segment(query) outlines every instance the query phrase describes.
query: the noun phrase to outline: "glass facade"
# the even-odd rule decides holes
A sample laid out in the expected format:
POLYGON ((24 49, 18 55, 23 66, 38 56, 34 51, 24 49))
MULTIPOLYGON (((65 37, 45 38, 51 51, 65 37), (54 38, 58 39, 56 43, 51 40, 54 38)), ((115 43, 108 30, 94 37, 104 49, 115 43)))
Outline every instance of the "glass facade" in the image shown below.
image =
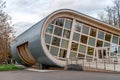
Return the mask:
MULTIPOLYGON (((63 18, 58 18, 52 21, 48 26, 45 31, 45 39, 46 47, 52 55, 57 57, 58 58, 78 58, 82 57, 86 58, 88 57, 92 58, 96 56, 95 53, 96 48, 100 48, 109 47, 112 55, 119 53, 120 55, 120 37, 117 36, 117 35, 95 28, 98 26, 93 27, 92 25, 88 25, 83 22, 79 21, 80 20, 66 18, 62 17, 63 18)), ((103 54, 99 54, 99 58, 103 58, 100 56, 103 54)))

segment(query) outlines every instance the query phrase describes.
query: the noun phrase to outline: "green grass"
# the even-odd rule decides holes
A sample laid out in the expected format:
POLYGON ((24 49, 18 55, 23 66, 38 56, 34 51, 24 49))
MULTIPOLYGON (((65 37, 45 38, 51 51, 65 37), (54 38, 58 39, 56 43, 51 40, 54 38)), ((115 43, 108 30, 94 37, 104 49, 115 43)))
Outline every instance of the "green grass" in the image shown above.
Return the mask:
POLYGON ((23 70, 24 68, 16 66, 16 65, 9 64, 7 65, 0 65, 0 71, 8 71, 19 70, 23 70))

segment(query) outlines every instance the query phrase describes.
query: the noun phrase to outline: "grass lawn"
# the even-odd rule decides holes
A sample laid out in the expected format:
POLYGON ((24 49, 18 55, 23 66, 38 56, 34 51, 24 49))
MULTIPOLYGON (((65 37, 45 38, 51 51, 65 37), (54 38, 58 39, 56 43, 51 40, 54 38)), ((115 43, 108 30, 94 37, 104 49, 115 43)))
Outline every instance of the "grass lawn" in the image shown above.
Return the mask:
POLYGON ((19 70, 23 70, 24 68, 11 64, 6 64, 8 65, 0 65, 0 71, 6 71, 19 70))

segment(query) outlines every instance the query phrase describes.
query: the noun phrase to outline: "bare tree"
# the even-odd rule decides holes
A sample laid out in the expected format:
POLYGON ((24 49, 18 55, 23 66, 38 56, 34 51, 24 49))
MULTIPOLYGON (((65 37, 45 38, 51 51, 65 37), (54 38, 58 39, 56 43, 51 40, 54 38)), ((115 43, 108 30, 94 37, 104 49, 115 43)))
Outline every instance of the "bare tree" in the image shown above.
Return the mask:
POLYGON ((5 59, 9 60, 9 59, 11 56, 10 52, 11 53, 10 49, 11 51, 10 46, 11 42, 14 36, 14 34, 11 23, 11 19, 9 15, 4 12, 3 10, 5 7, 5 3, 7 3, 1 0, 0 1, 0 62, 1 64, 4 60, 5 59))
POLYGON ((100 19, 100 20, 104 21, 104 22, 114 26, 120 28, 120 0, 116 0, 113 2, 113 6, 107 6, 104 10, 104 15, 103 12, 99 14, 98 15, 100 19))

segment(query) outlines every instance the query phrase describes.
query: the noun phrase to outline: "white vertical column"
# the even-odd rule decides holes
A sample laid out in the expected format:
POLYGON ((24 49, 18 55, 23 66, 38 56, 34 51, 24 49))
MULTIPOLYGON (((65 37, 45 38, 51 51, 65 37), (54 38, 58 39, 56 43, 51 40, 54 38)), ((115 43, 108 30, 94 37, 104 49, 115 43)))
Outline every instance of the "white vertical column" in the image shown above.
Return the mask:
POLYGON ((75 19, 73 19, 73 21, 71 29, 70 37, 68 47, 67 52, 67 56, 65 57, 69 58, 71 49, 72 41, 74 31, 75 25, 75 19))

